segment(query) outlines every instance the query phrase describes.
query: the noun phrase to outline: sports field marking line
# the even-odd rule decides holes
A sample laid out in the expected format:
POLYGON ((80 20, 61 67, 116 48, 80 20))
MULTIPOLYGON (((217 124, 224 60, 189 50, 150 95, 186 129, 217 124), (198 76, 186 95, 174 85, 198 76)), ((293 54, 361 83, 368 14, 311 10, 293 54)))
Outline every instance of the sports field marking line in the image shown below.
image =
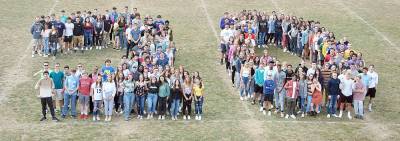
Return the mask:
POLYGON ((371 29, 377 34, 382 37, 382 39, 392 47, 396 49, 398 51, 400 50, 396 45, 396 44, 391 41, 391 39, 390 41, 386 35, 385 35, 372 25, 363 18, 360 16, 354 11, 349 8, 340 0, 338 3, 348 12, 353 15, 358 19, 361 21, 371 29))

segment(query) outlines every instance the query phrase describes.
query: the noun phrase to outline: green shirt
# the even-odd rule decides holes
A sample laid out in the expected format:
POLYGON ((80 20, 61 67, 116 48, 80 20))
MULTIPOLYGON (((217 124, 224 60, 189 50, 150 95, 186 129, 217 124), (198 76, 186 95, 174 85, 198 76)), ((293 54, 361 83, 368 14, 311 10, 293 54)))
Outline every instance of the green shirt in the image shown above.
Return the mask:
POLYGON ((161 97, 166 97, 170 95, 170 88, 168 83, 165 82, 163 83, 162 84, 159 88, 159 92, 158 95, 161 97))
POLYGON ((52 71, 50 74, 50 78, 52 78, 54 85, 55 89, 63 89, 63 85, 64 73, 61 71, 57 71, 59 72, 52 71))

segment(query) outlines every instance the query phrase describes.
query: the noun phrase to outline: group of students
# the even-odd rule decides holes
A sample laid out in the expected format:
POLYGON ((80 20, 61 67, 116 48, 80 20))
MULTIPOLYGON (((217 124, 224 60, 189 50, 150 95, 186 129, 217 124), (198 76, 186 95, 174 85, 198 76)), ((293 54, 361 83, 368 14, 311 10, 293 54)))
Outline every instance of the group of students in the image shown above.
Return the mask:
MULTIPOLYGON (((79 103, 80 111, 79 119, 88 119, 91 112, 94 121, 100 120, 100 113, 104 113, 105 121, 111 121, 114 110, 117 114, 123 114, 124 120, 129 121, 135 113, 138 119, 142 119, 146 114, 148 120, 158 115, 158 120, 164 120, 168 114, 172 120, 177 120, 180 113, 183 119, 190 120, 192 113, 192 102, 194 102, 196 120, 202 120, 204 93, 204 86, 203 81, 198 72, 189 73, 183 66, 174 67, 176 49, 173 43, 171 31, 166 21, 158 19, 150 27, 146 23, 147 17, 144 21, 140 20, 140 14, 134 9, 135 16, 131 18, 126 26, 126 30, 121 31, 122 34, 131 33, 126 35, 129 42, 127 48, 127 54, 122 56, 121 60, 114 68, 111 64, 111 59, 106 59, 104 65, 100 68, 96 65, 92 71, 86 71, 82 63, 79 63, 76 68, 70 68, 67 64, 62 71, 60 63, 55 63, 54 69, 50 69, 48 61, 43 64, 43 69, 34 74, 34 76, 41 74, 41 77, 34 87, 39 90, 39 96, 41 100, 43 117, 39 121, 47 120, 46 114, 49 110, 54 121, 59 121, 55 114, 55 109, 59 109, 62 118, 66 118, 69 113, 73 118, 77 118, 77 112, 76 107, 79 103), (131 31, 127 31, 130 27, 134 27, 131 31), (137 28, 142 26, 145 25, 145 28, 137 28)), ((120 13, 117 19, 124 19, 123 13, 120 13)))
POLYGON ((92 11, 82 11, 71 12, 69 16, 63 9, 60 15, 52 14, 48 16, 43 15, 35 18, 35 20, 30 29, 33 38, 32 57, 33 57, 37 54, 44 57, 52 56, 55 60, 58 51, 64 54, 80 51, 96 49, 99 50, 112 46, 116 50, 126 49, 127 54, 131 51, 128 49, 136 49, 139 43, 143 44, 143 47, 154 48, 160 46, 164 49, 172 44, 172 30, 169 25, 169 21, 162 18, 160 14, 154 17, 147 15, 142 19, 140 14, 136 8, 133 8, 131 13, 126 5, 123 11, 118 12, 116 7, 113 7, 111 11, 107 10, 101 12, 96 9, 92 11))
POLYGON ((342 118, 344 109, 348 111, 347 118, 352 119, 351 113, 354 106, 355 118, 364 119, 364 113, 363 102, 366 96, 369 96, 368 111, 372 111, 373 98, 375 98, 376 88, 378 84, 378 75, 373 64, 367 66, 362 58, 362 54, 351 49, 351 43, 345 38, 340 40, 336 40, 334 33, 321 25, 318 21, 309 20, 309 21, 289 15, 278 14, 274 11, 270 14, 261 11, 253 10, 244 10, 237 13, 231 13, 225 12, 220 22, 221 33, 220 34, 221 39, 220 46, 221 56, 220 60, 221 64, 225 63, 226 69, 231 78, 233 86, 239 89, 240 97, 241 100, 249 100, 254 104, 259 103, 260 111, 265 115, 270 115, 273 108, 275 109, 274 113, 280 113, 281 117, 289 118, 290 117, 295 119, 298 114, 302 117, 306 115, 316 116, 325 108, 327 112, 327 118, 336 117, 342 118), (285 62, 279 61, 276 57, 269 54, 267 49, 273 46, 283 49, 293 55, 297 54, 302 60, 298 66, 294 66, 285 62), (260 56, 255 55, 255 50, 260 47, 264 48, 264 54, 260 56), (306 67, 306 59, 310 59, 310 68, 306 67), (337 116, 336 109, 340 110, 337 116))

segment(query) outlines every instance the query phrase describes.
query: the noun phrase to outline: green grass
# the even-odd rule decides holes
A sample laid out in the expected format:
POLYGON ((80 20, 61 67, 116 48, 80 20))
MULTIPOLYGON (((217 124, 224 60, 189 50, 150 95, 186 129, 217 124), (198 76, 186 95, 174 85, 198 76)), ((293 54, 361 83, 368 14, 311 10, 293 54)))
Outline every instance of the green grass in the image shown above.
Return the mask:
MULTIPOLYGON (((152 140, 397 140, 400 136, 399 123, 400 107, 394 106, 400 102, 396 83, 399 78, 396 74, 400 69, 398 62, 398 52, 394 50, 371 29, 361 21, 342 9, 341 1, 328 1, 316 0, 304 6, 304 1, 297 0, 291 1, 276 1, 277 5, 289 13, 309 19, 318 19, 322 24, 335 32, 338 37, 348 37, 356 50, 362 51, 367 62, 375 64, 380 75, 380 81, 376 103, 375 112, 367 113, 370 120, 364 121, 341 119, 327 119, 322 115, 316 118, 307 118, 290 121, 274 116, 266 117, 259 112, 257 107, 239 100, 237 90, 232 90, 230 82, 222 67, 218 63, 217 41, 209 24, 200 0, 178 0, 164 1, 160 0, 150 1, 139 0, 133 2, 112 0, 112 4, 107 4, 108 1, 93 0, 89 1, 77 0, 70 3, 61 0, 56 7, 57 13, 61 8, 67 11, 99 8, 103 10, 115 6, 120 9, 125 5, 137 7, 142 14, 156 15, 160 14, 165 18, 170 20, 174 33, 174 39, 179 50, 177 56, 177 66, 182 65, 191 72, 199 71, 205 81, 206 93, 206 102, 204 106, 204 121, 179 121, 135 120, 128 122, 123 121, 121 117, 114 117, 111 123, 74 120, 68 118, 59 123, 48 122, 42 123, 37 120, 41 117, 39 100, 35 97, 37 93, 32 87, 39 77, 32 77, 33 73, 39 70, 43 61, 50 61, 52 66, 55 62, 49 59, 39 58, 31 59, 29 55, 22 63, 22 67, 28 71, 20 75, 30 78, 14 86, 0 106, 0 140, 152 140)), ((47 14, 49 9, 52 5, 52 1, 12 1, 4 4, 0 16, 4 17, 0 25, 5 29, 0 33, 4 38, 0 39, 4 45, 2 60, 9 60, 1 64, 1 76, 10 73, 7 69, 14 65, 21 54, 30 52, 24 50, 31 39, 26 30, 36 13, 47 14), (20 22, 16 22, 12 18, 17 18, 20 22), (11 21, 15 23, 9 24, 5 21, 11 21), (42 7, 43 3, 49 3, 42 7)), ((389 17, 399 17, 398 13, 393 12, 400 3, 396 1, 389 1, 370 6, 371 0, 364 0, 360 2, 351 0, 342 2, 383 33, 394 43, 400 43, 399 27, 395 26, 398 20, 389 17), (350 7, 359 3, 358 7, 350 7)), ((234 0, 222 0, 218 1, 210 0, 204 0, 214 27, 218 28, 219 17, 226 11, 235 12, 245 9, 276 10, 270 1, 255 0, 250 2, 234 0)), ((93 67, 102 65, 105 58, 111 58, 115 66, 123 52, 108 49, 101 51, 91 51, 84 54, 79 53, 68 56, 61 56, 56 61, 64 65, 76 66, 78 62, 85 64, 86 70, 90 72, 93 67)), ((295 65, 299 63, 299 58, 283 53, 280 49, 271 48, 270 53, 282 60, 295 65)), ((2 86, 13 80, 1 80, 2 86)))

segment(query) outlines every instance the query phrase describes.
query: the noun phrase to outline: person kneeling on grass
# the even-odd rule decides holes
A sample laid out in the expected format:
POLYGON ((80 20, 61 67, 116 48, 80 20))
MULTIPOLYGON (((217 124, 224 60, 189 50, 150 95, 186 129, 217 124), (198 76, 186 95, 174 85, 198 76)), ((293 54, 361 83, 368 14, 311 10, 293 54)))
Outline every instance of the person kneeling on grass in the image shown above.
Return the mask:
POLYGON ((288 104, 287 113, 285 117, 286 119, 290 116, 291 118, 296 119, 295 115, 294 115, 296 104, 296 99, 299 94, 299 83, 297 79, 297 75, 294 75, 290 81, 286 83, 284 87, 287 91, 287 102, 288 104))
POLYGON ((58 121, 60 120, 55 117, 54 107, 53 106, 52 95, 54 95, 54 84, 51 78, 49 78, 49 73, 48 71, 44 71, 43 74, 44 78, 42 78, 36 83, 35 88, 40 90, 39 96, 37 96, 41 99, 42 111, 43 117, 39 120, 42 121, 46 120, 46 105, 49 107, 53 121, 58 121))
POLYGON ((267 75, 267 79, 265 81, 263 86, 264 100, 264 104, 263 114, 266 115, 266 109, 268 109, 268 116, 271 116, 271 105, 273 100, 274 90, 276 86, 276 85, 272 77, 272 73, 268 73, 267 75))

